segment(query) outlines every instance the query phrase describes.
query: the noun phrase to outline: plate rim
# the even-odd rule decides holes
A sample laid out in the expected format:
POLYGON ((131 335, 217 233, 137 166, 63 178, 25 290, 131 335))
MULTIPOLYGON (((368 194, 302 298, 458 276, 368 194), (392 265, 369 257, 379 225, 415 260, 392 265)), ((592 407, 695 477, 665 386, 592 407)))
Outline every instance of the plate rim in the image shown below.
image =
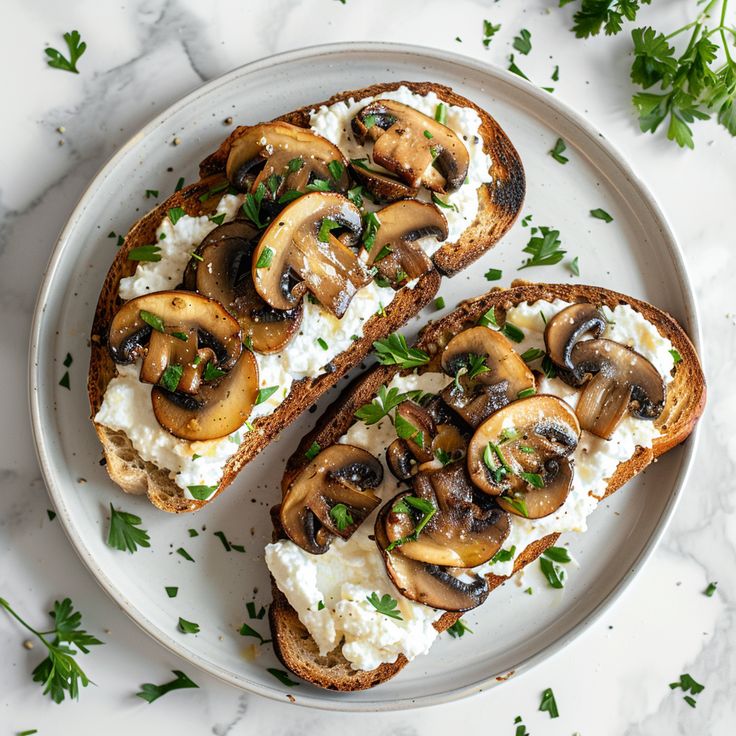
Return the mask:
MULTIPOLYGON (((657 198, 617 148, 589 121, 565 103, 511 72, 459 53, 414 44, 363 41, 312 45, 262 57, 237 67, 202 84, 155 115, 126 141, 98 170, 81 195, 60 232, 43 273, 33 312, 29 341, 28 366, 28 397, 35 451, 49 496, 57 511, 65 533, 78 556, 103 590, 134 623, 165 649, 216 678, 242 690, 255 693, 283 703, 285 699, 296 704, 323 710, 347 712, 395 711, 446 703, 468 697, 500 684, 501 673, 491 673, 476 682, 437 694, 408 698, 354 701, 347 692, 340 699, 324 698, 320 691, 304 694, 289 692, 245 679, 204 660, 155 626, 144 613, 125 598, 99 564, 77 534, 55 473, 53 460, 43 432, 43 409, 39 398, 42 388, 38 358, 45 319, 45 303, 55 281, 55 274, 69 244, 77 223, 100 184, 136 144, 197 98, 246 74, 296 61, 338 54, 393 53, 447 63, 487 75, 496 84, 505 84, 522 96, 530 96, 588 137, 611 159, 637 192, 669 248, 683 294, 689 336, 699 354, 702 340, 699 310, 680 246, 657 198)), ((684 447, 680 469, 655 527, 636 558, 618 582, 584 618, 541 650, 522 660, 513 670, 514 679, 556 654, 585 632, 619 599, 647 562, 670 524, 688 480, 699 441, 700 428, 698 424, 684 447)))

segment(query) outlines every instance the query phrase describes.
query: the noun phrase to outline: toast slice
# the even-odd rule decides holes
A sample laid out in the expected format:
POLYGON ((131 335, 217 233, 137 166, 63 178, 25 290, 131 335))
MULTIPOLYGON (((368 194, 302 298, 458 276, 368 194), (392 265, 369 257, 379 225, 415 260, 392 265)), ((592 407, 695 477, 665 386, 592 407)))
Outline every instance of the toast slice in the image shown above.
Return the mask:
MULTIPOLYGON (((499 324, 503 323, 506 309, 524 302, 543 300, 588 301, 612 308, 625 303, 640 313, 669 339, 682 358, 675 368, 673 380, 669 385, 665 409, 656 423, 660 433, 649 450, 639 447, 631 458, 619 464, 608 483, 605 495, 610 495, 644 469, 658 457, 685 440, 692 431, 704 408, 706 393, 705 379, 695 349, 681 326, 668 314, 649 304, 603 288, 580 285, 549 285, 515 281, 508 290, 495 289, 482 296, 461 303, 455 311, 423 328, 415 345, 432 355, 463 329, 475 325, 480 317, 493 306, 499 324)), ((393 663, 385 663, 370 671, 356 671, 337 649, 324 657, 288 602, 272 579, 273 600, 269 613, 275 651, 286 667, 305 680, 324 688, 340 691, 352 691, 370 688, 393 677, 408 663, 403 654, 393 663)), ((315 441, 323 448, 335 443, 355 421, 354 415, 358 408, 371 401, 378 389, 402 371, 398 367, 378 365, 354 381, 326 411, 311 433, 305 436, 287 463, 282 485, 285 490, 307 461, 305 453, 315 441)), ((513 574, 532 562, 559 538, 555 532, 539 539, 529 545, 515 561, 513 574)), ((458 620, 462 614, 447 612, 434 624, 438 631, 444 631, 458 620)), ((502 584, 508 577, 490 574, 486 576, 492 589, 502 584)), ((281 537, 277 522, 275 538, 281 537)))
MULTIPOLYGON (((373 342, 398 329, 430 302, 439 288, 442 273, 451 275, 470 263, 495 244, 512 225, 521 209, 525 191, 525 178, 520 158, 506 135, 493 118, 470 101, 439 85, 406 82, 380 85, 337 95, 326 102, 307 106, 278 119, 309 128, 309 111, 323 104, 329 104, 352 97, 359 98, 394 89, 402 84, 421 95, 433 90, 445 103, 473 107, 481 117, 484 150, 492 159, 492 184, 478 189, 479 207, 477 218, 456 243, 443 244, 434 257, 436 268, 420 278, 414 289, 400 289, 383 316, 372 317, 364 326, 363 336, 332 361, 334 371, 294 382, 288 396, 275 412, 253 422, 254 431, 246 433, 237 451, 228 462, 216 492, 206 501, 189 500, 170 477, 168 471, 142 459, 125 434, 95 423, 95 429, 103 448, 107 470, 112 480, 128 493, 145 494, 154 505, 163 510, 175 513, 193 511, 203 506, 225 489, 241 469, 298 416, 370 352, 373 342)), ((122 303, 118 296, 120 280, 134 273, 138 263, 127 259, 132 249, 155 241, 155 230, 170 208, 180 207, 190 216, 208 215, 215 211, 218 198, 205 196, 225 181, 224 169, 230 147, 244 129, 238 127, 219 148, 201 163, 199 181, 174 194, 133 225, 108 272, 101 290, 92 327, 88 390, 92 420, 100 408, 107 385, 117 372, 106 346, 107 329, 115 313, 122 303)))

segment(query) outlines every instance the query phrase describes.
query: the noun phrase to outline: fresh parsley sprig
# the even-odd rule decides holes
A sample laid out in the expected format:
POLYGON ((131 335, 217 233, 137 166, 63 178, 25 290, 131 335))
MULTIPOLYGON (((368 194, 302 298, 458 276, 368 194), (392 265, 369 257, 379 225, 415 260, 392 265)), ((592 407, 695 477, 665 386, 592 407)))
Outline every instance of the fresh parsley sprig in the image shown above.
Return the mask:
POLYGON ((561 249, 560 232, 549 227, 545 226, 540 226, 537 233, 533 234, 523 251, 531 256, 520 266, 518 270, 522 270, 528 267, 553 265, 561 261, 566 253, 566 251, 561 249))
MULTIPOLYGON (((586 38, 597 35, 604 29, 606 35, 614 35, 621 31, 624 20, 633 21, 642 4, 649 4, 652 0, 581 0, 580 9, 574 14, 572 30, 578 38, 586 38)), ((575 0, 560 0, 560 7, 569 4, 575 0)))
POLYGON ((374 342, 373 346, 376 351, 378 362, 383 365, 398 365, 405 369, 414 368, 429 363, 430 357, 427 353, 420 349, 412 347, 408 347, 406 339, 401 333, 393 333, 386 338, 374 342))
POLYGON ((141 518, 131 513, 116 510, 111 503, 110 508, 110 522, 107 541, 108 546, 121 551, 136 552, 139 547, 146 548, 150 547, 150 537, 145 529, 139 528, 142 523, 141 518))
POLYGON ((371 595, 366 597, 369 603, 375 608, 377 612, 394 619, 399 620, 403 620, 400 610, 398 608, 398 602, 388 594, 384 594, 379 600, 378 594, 374 591, 371 595))
POLYGON ((65 33, 63 37, 68 49, 69 55, 68 59, 59 51, 52 47, 46 47, 45 52, 48 58, 47 61, 48 66, 73 73, 78 74, 77 62, 86 50, 87 46, 85 42, 81 41, 80 33, 76 30, 65 33))
POLYGON ((559 565, 571 562, 571 556, 566 548, 553 546, 546 549, 539 558, 541 570, 551 587, 558 589, 564 588, 566 580, 566 571, 559 565))
POLYGON ((137 692, 136 696, 146 700, 149 704, 166 694, 177 689, 198 688, 199 686, 192 681, 186 674, 177 670, 173 670, 176 679, 160 685, 149 683, 141 684, 141 691, 137 692))
POLYGON ((362 406, 356 411, 355 416, 369 426, 376 423, 386 416, 395 408, 407 398, 406 394, 401 392, 396 387, 387 390, 385 386, 381 386, 378 391, 376 397, 368 404, 362 406))
POLYGON ((0 605, 25 628, 34 635, 46 647, 48 655, 32 672, 32 680, 42 684, 44 695, 48 694, 55 703, 61 703, 68 692, 70 698, 79 699, 79 686, 85 687, 92 682, 74 658, 81 652, 85 654, 89 653, 89 647, 105 644, 81 628, 82 613, 74 611, 72 602, 69 598, 54 602, 54 609, 48 614, 54 619, 54 628, 41 633, 33 628, 17 614, 5 599, 0 598, 0 605))

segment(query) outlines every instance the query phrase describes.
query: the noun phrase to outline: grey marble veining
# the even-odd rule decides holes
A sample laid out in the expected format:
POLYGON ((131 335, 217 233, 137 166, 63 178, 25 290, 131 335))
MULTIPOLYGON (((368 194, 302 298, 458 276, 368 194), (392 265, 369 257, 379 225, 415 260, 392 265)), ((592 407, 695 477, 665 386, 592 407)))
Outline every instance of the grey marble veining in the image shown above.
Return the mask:
MULTIPOLYGON (((344 734, 346 728, 402 736, 466 729, 513 735, 515 715, 522 715, 530 733, 643 736, 669 734, 724 736, 736 731, 736 432, 732 366, 736 350, 736 229, 732 222, 736 193, 736 143, 711 122, 696 125, 696 151, 683 152, 661 138, 639 134, 630 108, 626 36, 577 42, 568 31, 571 11, 550 0, 490 3, 479 0, 366 0, 236 1, 197 4, 191 0, 129 0, 122 5, 84 0, 68 3, 10 1, 4 5, 6 37, 1 49, 0 77, 6 100, 0 145, 0 371, 6 386, 0 453, 0 484, 4 505, 0 520, 0 594, 39 622, 55 597, 69 594, 84 612, 86 622, 108 642, 85 661, 98 687, 83 690, 80 702, 57 706, 43 698, 29 675, 40 653, 22 648, 23 632, 1 615, 0 722, 4 734, 37 727, 40 733, 97 734, 103 722, 108 734, 153 733, 176 726, 179 733, 236 736, 243 734, 344 734), (76 557, 58 524, 47 520, 48 501, 33 450, 25 395, 28 333, 36 291, 57 234, 94 173, 144 122, 199 84, 251 59, 310 44, 356 40, 401 41, 454 50, 504 66, 512 37, 522 26, 531 29, 535 49, 522 66, 536 80, 546 80, 556 63, 562 74, 555 94, 591 120, 623 152, 660 201, 682 245, 700 305, 710 398, 694 472, 669 530, 645 569, 607 615, 574 643, 532 671, 472 700, 414 712, 352 716, 308 711, 235 691, 200 672, 189 672, 201 687, 149 706, 132 696, 141 682, 165 681, 171 668, 186 667, 142 633, 104 595, 76 557), (77 76, 46 68, 41 51, 71 28, 78 28, 89 45, 77 76), (707 686, 693 711, 666 685, 687 671, 707 686), (541 690, 553 685, 562 716, 554 721, 537 711, 541 690), (480 43, 484 17, 504 26, 487 52, 480 43), (719 582, 713 599, 700 594, 711 579, 719 582)), ((690 10, 687 3, 660 4, 644 9, 641 20, 665 27, 681 25, 690 10)))

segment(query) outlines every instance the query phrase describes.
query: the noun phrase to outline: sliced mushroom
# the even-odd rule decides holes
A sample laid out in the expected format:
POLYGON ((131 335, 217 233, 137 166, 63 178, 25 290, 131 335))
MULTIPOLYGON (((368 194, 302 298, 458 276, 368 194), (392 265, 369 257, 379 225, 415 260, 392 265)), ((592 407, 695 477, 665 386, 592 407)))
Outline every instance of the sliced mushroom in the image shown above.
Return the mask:
POLYGON ((368 267, 375 265, 379 273, 389 280, 396 287, 431 271, 433 267, 432 261, 416 241, 422 237, 435 236, 438 241, 444 241, 448 235, 448 228, 446 219, 436 206, 411 199, 389 205, 375 213, 380 223, 376 237, 369 251, 363 248, 360 255, 368 267))
POLYGON ((368 167, 360 162, 352 161, 351 167, 354 177, 372 196, 376 202, 392 202, 403 199, 415 198, 418 192, 418 188, 410 187, 398 180, 384 173, 368 167))
POLYGON ((327 551, 334 535, 347 540, 365 519, 379 504, 381 500, 371 491, 382 483, 384 466, 374 456, 361 448, 344 444, 335 444, 320 452, 298 475, 287 488, 280 509, 280 521, 285 532, 292 541, 303 549, 313 554, 322 554, 327 551), (333 511, 339 504, 341 508, 339 514, 333 511))
POLYGON ((436 608, 451 611, 466 611, 481 605, 487 597, 490 591, 487 580, 483 577, 467 569, 446 567, 414 560, 402 554, 399 547, 389 551, 390 541, 386 533, 386 524, 393 507, 405 494, 400 494, 384 505, 376 520, 374 531, 376 544, 383 557, 388 575, 401 594, 408 599, 436 608))
POLYGON ((368 139, 374 141, 372 156, 375 163, 394 173, 410 187, 417 188, 422 185, 431 190, 441 192, 450 192, 459 188, 465 180, 469 166, 469 155, 466 147, 457 135, 448 127, 406 105, 390 100, 379 99, 367 105, 353 118, 352 125, 353 132, 360 143, 368 139))
POLYGON ((537 395, 510 403, 492 415, 476 429, 468 448, 467 465, 471 480, 481 490, 496 497, 500 506, 509 512, 529 518, 540 518, 553 512, 563 504, 570 490, 573 474, 571 455, 577 446, 581 430, 575 413, 564 401, 552 395, 537 395))
POLYGON ((399 404, 396 409, 396 416, 397 432, 404 438, 410 451, 418 462, 426 462, 433 459, 431 448, 433 438, 436 433, 435 423, 428 412, 413 401, 407 400, 399 404))
POLYGON ((201 374, 207 362, 211 361, 210 352, 221 371, 227 371, 235 364, 242 350, 240 325, 219 302, 199 295, 182 291, 162 291, 138 297, 127 302, 120 308, 114 317, 109 330, 108 345, 111 356, 116 363, 129 364, 143 357, 140 378, 143 382, 157 383, 161 380, 168 366, 176 365, 185 367, 184 386, 188 386, 190 392, 196 391, 201 374), (203 348, 210 351, 203 354, 203 348))
POLYGON ((286 310, 296 308, 307 291, 338 319, 344 314, 357 290, 370 281, 370 276, 351 248, 335 236, 335 230, 341 228, 347 231, 348 237, 344 240, 357 239, 362 231, 361 212, 348 199, 336 193, 316 192, 302 196, 286 207, 265 231, 254 253, 252 271, 255 288, 262 298, 275 309, 286 310), (323 224, 329 220, 326 226, 336 225, 332 231, 323 224))
POLYGON ((589 303, 576 303, 565 308, 548 320, 545 328, 544 337, 547 354, 552 361, 558 368, 568 371, 574 371, 574 366, 571 360, 571 353, 574 346, 582 337, 589 333, 595 338, 600 337, 606 326, 606 319, 597 307, 589 303))
POLYGON ((587 382, 578 401, 576 410, 581 427, 602 438, 609 439, 627 411, 638 419, 655 420, 665 408, 666 388, 663 378, 651 362, 635 351, 615 341, 600 338, 576 343, 571 352, 571 362, 574 367, 572 374, 578 384, 587 382))
POLYGON ((328 140, 308 129, 281 122, 273 122, 252 126, 233 143, 226 164, 226 175, 231 184, 242 191, 254 191, 260 183, 267 183, 272 176, 276 186, 266 186, 266 196, 276 200, 287 190, 305 191, 306 185, 317 179, 329 182, 335 191, 346 192, 349 186, 349 178, 347 172, 347 162, 338 148, 328 140), (329 165, 337 161, 339 166, 332 165, 332 172, 329 165), (340 174, 333 178, 335 172, 340 174))
POLYGON ((450 340, 442 355, 442 367, 445 373, 456 378, 440 394, 446 403, 456 411, 471 427, 476 427, 491 414, 517 398, 520 392, 535 386, 534 375, 514 349, 510 341, 502 333, 483 326, 477 326, 461 332, 450 340))
POLYGON ((386 451, 386 458, 387 464, 390 470, 395 477, 400 480, 407 480, 416 472, 417 461, 406 440, 397 437, 388 447, 386 451))
POLYGON ((259 383, 257 363, 252 352, 244 350, 230 372, 210 383, 204 383, 194 396, 178 392, 172 392, 160 386, 154 386, 151 395, 154 413, 159 424, 177 437, 191 441, 211 440, 227 436, 242 426, 247 420, 256 401, 259 383))
POLYGON ((302 314, 301 304, 289 311, 276 310, 263 300, 256 291, 252 279, 252 257, 258 232, 252 225, 241 221, 233 221, 220 226, 210 233, 200 245, 190 263, 196 263, 194 281, 197 292, 221 302, 241 325, 243 341, 250 339, 253 350, 260 353, 272 353, 281 351, 295 335, 301 322, 302 314))

